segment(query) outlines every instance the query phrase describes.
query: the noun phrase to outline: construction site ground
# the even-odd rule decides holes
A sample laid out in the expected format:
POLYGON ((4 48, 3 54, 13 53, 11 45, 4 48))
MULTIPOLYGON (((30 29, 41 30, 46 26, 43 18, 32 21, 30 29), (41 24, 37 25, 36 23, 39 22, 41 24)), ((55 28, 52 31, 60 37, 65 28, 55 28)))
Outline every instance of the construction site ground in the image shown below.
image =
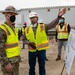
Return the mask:
MULTIPOLYGON (((61 72, 64 65, 64 48, 62 48, 62 53, 61 60, 59 61, 55 61, 55 58, 56 60, 58 50, 57 49, 57 44, 54 40, 50 40, 49 43, 50 47, 47 51, 46 53, 48 60, 47 62, 46 60, 46 75, 61 75, 61 72)), ((29 67, 28 62, 28 49, 26 44, 25 48, 26 49, 21 49, 21 55, 22 62, 20 62, 20 68, 19 66, 20 70, 19 68, 20 72, 19 70, 20 74, 21 75, 28 75, 28 71, 29 67)), ((71 71, 71 74, 69 75, 75 75, 75 60, 74 60, 71 71)), ((36 66, 35 70, 36 68, 35 72, 36 70, 36 75, 39 75, 39 69, 38 64, 38 60, 35 61, 37 61, 36 66)), ((65 67, 62 75, 66 75, 66 70, 65 67)), ((22 41, 20 41, 20 44, 21 48, 22 48, 22 41)), ((0 75, 2 75, 1 69, 0 71, 0 75)), ((1 67, 0 66, 0 68, 1 68, 1 67)))

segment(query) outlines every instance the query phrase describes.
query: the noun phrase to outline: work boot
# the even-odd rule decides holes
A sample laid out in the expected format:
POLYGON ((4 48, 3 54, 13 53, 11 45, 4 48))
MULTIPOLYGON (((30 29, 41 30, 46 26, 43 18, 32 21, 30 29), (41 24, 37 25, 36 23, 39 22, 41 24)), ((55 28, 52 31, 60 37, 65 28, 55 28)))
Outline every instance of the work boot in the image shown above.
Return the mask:
POLYGON ((61 60, 61 56, 58 55, 57 59, 56 57, 56 61, 57 61, 61 60))

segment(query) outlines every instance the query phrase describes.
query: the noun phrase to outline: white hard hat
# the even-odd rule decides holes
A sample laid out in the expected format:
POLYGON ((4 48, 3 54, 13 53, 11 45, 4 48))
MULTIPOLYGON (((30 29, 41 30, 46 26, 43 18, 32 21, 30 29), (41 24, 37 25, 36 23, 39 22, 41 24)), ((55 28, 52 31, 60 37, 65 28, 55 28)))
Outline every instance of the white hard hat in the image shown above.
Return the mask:
POLYGON ((41 19, 40 21, 39 19, 39 23, 43 23, 45 22, 41 19))
POLYGON ((36 12, 32 12, 29 14, 29 18, 36 17, 38 18, 38 14, 36 12))

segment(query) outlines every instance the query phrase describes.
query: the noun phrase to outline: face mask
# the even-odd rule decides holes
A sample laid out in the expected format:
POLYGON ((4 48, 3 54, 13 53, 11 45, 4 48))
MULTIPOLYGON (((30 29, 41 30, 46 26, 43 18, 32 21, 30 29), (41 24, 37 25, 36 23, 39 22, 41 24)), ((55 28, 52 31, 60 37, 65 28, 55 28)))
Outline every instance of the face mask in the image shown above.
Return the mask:
POLYGON ((10 21, 13 22, 17 19, 16 18, 14 14, 13 16, 10 17, 10 21))
POLYGON ((61 19, 60 18, 59 23, 63 23, 64 21, 65 20, 61 19))

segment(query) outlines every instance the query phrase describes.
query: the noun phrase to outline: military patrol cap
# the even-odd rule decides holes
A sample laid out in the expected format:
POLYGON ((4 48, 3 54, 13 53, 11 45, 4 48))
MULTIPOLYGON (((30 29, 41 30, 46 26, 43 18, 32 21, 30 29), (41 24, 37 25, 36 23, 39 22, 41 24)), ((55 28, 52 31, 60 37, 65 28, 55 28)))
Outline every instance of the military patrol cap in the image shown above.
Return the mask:
POLYGON ((9 7, 6 7, 4 11, 1 13, 4 14, 8 12, 11 12, 16 14, 17 16, 18 14, 15 8, 16 7, 11 6, 7 6, 9 7))

